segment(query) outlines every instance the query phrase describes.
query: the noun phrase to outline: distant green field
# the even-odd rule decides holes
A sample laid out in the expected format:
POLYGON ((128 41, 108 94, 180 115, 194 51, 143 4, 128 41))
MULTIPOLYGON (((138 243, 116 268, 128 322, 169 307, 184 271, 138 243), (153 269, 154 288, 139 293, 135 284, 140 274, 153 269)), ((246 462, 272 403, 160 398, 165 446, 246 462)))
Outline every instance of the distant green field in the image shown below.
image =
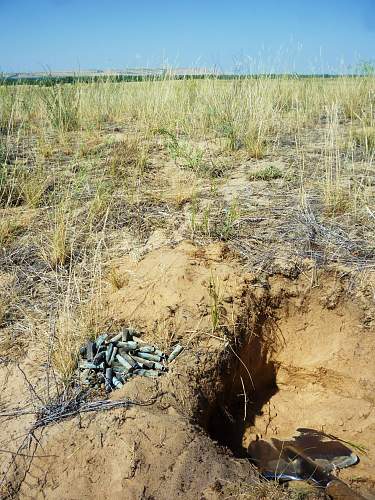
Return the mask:
MULTIPOLYGON (((112 82, 134 82, 172 80, 193 80, 210 79, 229 80, 238 79, 242 80, 247 79, 277 79, 284 78, 301 79, 324 78, 332 79, 342 77, 342 75, 330 74, 244 74, 240 75, 230 74, 222 74, 218 75, 214 74, 196 75, 121 75, 69 76, 52 76, 32 77, 11 77, 3 76, 0 80, 0 85, 35 85, 50 86, 58 84, 79 83, 90 83, 103 81, 112 82)), ((353 74, 354 75, 344 75, 347 77, 352 77, 356 78, 362 76, 353 74)))

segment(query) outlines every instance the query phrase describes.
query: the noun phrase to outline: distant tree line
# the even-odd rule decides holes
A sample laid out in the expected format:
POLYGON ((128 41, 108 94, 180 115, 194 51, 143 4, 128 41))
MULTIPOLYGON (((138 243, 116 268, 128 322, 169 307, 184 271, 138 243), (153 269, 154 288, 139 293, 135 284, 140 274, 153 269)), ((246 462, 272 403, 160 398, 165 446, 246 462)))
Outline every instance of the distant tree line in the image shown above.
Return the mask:
MULTIPOLYGON (((58 84, 93 83, 104 81, 116 83, 122 82, 162 81, 167 80, 197 80, 208 79, 231 80, 260 79, 260 78, 277 79, 282 78, 301 79, 328 78, 332 79, 341 77, 344 75, 334 74, 243 74, 239 75, 227 74, 181 75, 104 75, 78 76, 80 75, 58 76, 18 77, 14 76, 10 77, 5 75, 0 75, 0 85, 28 85, 51 86, 58 84)), ((359 71, 343 76, 352 77, 370 76, 375 74, 374 66, 368 63, 363 63, 359 71)))

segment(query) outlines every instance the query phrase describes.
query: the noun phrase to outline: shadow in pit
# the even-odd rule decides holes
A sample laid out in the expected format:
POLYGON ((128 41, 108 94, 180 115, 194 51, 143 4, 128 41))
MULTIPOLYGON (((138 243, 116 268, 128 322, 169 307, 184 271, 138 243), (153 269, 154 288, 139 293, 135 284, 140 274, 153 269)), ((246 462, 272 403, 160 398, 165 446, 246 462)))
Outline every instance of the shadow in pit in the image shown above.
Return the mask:
POLYGON ((224 376, 222 393, 218 395, 215 406, 210 413, 207 429, 211 437, 220 444, 231 449, 235 456, 240 458, 248 456, 247 451, 243 446, 242 441, 245 430, 250 426, 254 425, 256 417, 263 414, 265 406, 278 391, 276 379, 277 373, 277 366, 272 360, 272 348, 275 344, 275 331, 276 323, 265 316, 261 315, 258 319, 254 331, 250 334, 245 335, 245 341, 237 355, 233 355, 233 359, 224 376))

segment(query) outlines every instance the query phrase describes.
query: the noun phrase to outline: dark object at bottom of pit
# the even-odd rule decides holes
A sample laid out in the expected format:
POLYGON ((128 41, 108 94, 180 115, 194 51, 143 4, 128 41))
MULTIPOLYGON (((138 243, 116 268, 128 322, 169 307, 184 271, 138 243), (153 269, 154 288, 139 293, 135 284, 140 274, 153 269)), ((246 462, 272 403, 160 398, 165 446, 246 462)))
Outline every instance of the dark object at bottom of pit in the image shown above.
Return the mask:
POLYGON ((277 480, 282 482, 293 481, 308 481, 325 488, 332 498, 345 498, 349 491, 351 496, 347 498, 358 499, 362 498, 348 487, 345 483, 337 479, 334 474, 335 470, 345 468, 356 464, 359 460, 358 456, 339 440, 322 432, 309 429, 297 429, 301 434, 290 440, 281 440, 273 438, 269 441, 259 439, 251 443, 248 450, 249 455, 264 477, 269 480, 277 480))

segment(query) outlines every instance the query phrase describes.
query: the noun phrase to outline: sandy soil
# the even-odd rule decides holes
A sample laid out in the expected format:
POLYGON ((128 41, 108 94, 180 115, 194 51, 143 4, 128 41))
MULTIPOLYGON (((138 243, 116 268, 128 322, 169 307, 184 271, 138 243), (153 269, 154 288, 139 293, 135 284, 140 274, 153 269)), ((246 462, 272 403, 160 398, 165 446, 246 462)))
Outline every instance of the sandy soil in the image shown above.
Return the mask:
MULTIPOLYGON (((125 397, 140 401, 155 401, 150 406, 116 410, 77 417, 44 429, 40 437, 40 445, 32 462, 26 457, 18 457, 2 489, 11 495, 12 485, 23 479, 18 498, 82 499, 87 498, 169 499, 174 498, 226 498, 228 485, 258 484, 256 474, 246 457, 246 448, 255 437, 291 437, 298 427, 321 429, 346 441, 367 448, 367 454, 360 454, 361 462, 339 475, 368 498, 375 498, 374 437, 375 425, 374 402, 375 366, 373 362, 374 334, 371 280, 354 286, 344 268, 317 272, 309 260, 298 263, 279 262, 268 275, 245 272, 243 266, 224 244, 212 244, 203 249, 185 241, 175 246, 153 250, 138 262, 127 257, 116 261, 117 270, 123 277, 124 286, 118 290, 108 287, 103 304, 103 315, 112 319, 114 327, 129 324, 139 329, 143 338, 165 349, 177 340, 186 348, 173 364, 169 373, 157 380, 135 378, 110 397, 117 399, 125 397)), ((27 388, 16 367, 0 367, 3 408, 14 405, 15 384, 20 401, 27 396, 27 388)), ((13 452, 30 422, 29 416, 7 422, 0 429, 0 442, 13 452)), ((21 366, 35 382, 43 380, 43 374, 33 367, 32 350, 21 366)), ((250 494, 245 498, 263 498, 259 493, 250 494)), ((2 470, 9 464, 10 456, 2 462, 2 470)))

